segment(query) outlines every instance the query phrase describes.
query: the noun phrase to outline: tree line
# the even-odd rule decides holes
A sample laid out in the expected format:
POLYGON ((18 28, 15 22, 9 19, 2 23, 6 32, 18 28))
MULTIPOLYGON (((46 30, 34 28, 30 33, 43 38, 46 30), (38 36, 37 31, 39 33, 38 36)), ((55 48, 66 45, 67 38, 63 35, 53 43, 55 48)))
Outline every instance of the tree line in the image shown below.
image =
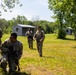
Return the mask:
POLYGON ((2 29, 3 33, 11 33, 12 31, 13 26, 17 25, 17 24, 30 25, 37 27, 37 26, 41 26, 44 31, 46 34, 53 33, 54 33, 57 28, 57 25, 53 22, 49 22, 45 20, 31 21, 29 21, 25 16, 21 16, 19 15, 15 18, 11 18, 13 19, 6 21, 8 20, 2 19, 0 19, 0 28, 2 29))
MULTIPOLYGON (((44 20, 36 21, 31 22, 33 21, 28 21, 26 17, 22 16, 18 16, 17 18, 13 18, 12 20, 7 21, 4 19, 0 19, 0 26, 2 29, 4 33, 8 33, 12 32, 12 28, 14 25, 21 24, 29 24, 35 26, 39 25, 42 26, 42 27, 46 34, 47 33, 52 33, 57 31, 58 29, 58 38, 65 39, 66 38, 66 34, 64 28, 68 27, 68 26, 73 28, 75 38, 76 40, 76 1, 74 0, 48 0, 48 8, 54 12, 54 16, 51 17, 56 20, 54 21, 56 22, 49 22, 44 20)), ((21 5, 20 0, 3 0, 3 2, 1 2, 1 7, 6 13, 8 9, 12 9, 18 4, 21 8, 22 4, 21 5)), ((0 12, 1 14, 1 10, 0 12)))

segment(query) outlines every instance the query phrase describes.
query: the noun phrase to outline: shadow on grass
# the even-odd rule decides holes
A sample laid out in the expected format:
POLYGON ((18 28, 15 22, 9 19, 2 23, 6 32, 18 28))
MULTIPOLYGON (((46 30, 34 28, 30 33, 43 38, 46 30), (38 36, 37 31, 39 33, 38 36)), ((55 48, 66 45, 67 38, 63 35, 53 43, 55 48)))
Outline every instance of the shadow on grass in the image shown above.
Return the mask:
POLYGON ((32 74, 28 74, 24 72, 15 72, 13 73, 6 73, 8 74, 3 73, 0 75, 30 75, 32 74))
POLYGON ((36 48, 32 48, 34 49, 30 49, 32 50, 36 50, 36 48))
POLYGON ((36 50, 36 48, 33 48, 33 50, 36 50))
POLYGON ((66 40, 75 41, 75 39, 67 38, 62 40, 66 40))
POLYGON ((47 56, 43 56, 43 58, 53 58, 54 59, 56 57, 47 56))
POLYGON ((73 46, 73 48, 76 48, 76 46, 73 46))
MULTIPOLYGON (((65 40, 76 41, 75 39, 67 38, 61 40, 65 40)), ((57 39, 59 39, 58 37, 57 39)))

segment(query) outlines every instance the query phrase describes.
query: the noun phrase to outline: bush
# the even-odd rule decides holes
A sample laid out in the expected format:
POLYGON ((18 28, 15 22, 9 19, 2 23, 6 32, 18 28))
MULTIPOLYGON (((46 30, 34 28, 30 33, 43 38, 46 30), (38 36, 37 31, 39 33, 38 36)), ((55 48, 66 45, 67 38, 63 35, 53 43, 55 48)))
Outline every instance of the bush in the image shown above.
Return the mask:
POLYGON ((59 29, 58 33, 58 37, 56 38, 65 39, 66 37, 66 33, 64 29, 59 29))

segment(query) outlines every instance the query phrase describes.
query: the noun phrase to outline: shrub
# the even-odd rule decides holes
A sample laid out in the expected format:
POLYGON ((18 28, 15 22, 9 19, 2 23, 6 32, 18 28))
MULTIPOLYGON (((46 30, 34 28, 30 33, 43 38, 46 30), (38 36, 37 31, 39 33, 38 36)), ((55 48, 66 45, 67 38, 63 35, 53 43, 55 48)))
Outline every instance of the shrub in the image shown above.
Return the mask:
POLYGON ((65 39, 66 37, 66 33, 64 29, 59 29, 58 33, 58 37, 56 38, 65 39))

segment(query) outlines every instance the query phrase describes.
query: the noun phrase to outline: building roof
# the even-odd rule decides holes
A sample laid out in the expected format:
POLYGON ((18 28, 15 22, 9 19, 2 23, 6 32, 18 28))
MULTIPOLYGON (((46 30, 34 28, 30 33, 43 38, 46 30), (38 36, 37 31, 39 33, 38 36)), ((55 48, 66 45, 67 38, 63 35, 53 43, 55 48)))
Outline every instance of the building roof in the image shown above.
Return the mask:
POLYGON ((31 28, 35 28, 35 26, 29 25, 17 24, 18 26, 22 27, 26 27, 29 28, 27 27, 31 28))
POLYGON ((67 29, 72 29, 72 27, 67 27, 67 29))

